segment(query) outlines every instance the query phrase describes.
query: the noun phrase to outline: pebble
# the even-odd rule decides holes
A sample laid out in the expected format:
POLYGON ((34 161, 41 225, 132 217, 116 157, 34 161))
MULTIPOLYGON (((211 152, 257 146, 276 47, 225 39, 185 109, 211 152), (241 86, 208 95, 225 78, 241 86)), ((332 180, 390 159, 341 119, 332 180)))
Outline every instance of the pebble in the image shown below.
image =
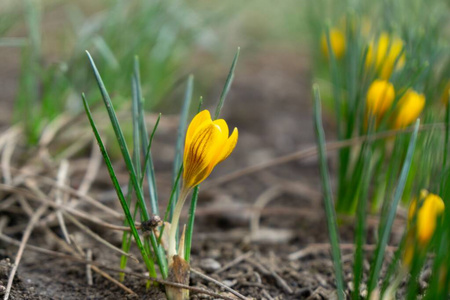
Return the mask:
POLYGON ((227 286, 229 287, 233 287, 237 282, 237 280, 223 280, 222 283, 227 286))
POLYGON ((213 272, 220 269, 221 268, 221 264, 215 260, 211 258, 205 258, 207 259, 203 259, 200 263, 200 268, 207 272, 213 272))

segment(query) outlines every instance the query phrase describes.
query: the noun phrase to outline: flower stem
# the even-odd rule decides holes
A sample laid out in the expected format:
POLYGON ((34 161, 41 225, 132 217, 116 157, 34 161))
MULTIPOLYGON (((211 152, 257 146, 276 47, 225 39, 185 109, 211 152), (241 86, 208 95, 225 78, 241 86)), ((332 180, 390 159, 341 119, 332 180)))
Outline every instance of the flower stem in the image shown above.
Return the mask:
POLYGON ((189 192, 189 189, 187 189, 183 186, 179 195, 177 203, 174 210, 171 222, 170 230, 169 235, 168 255, 169 265, 172 260, 172 257, 177 254, 176 243, 176 234, 182 209, 185 201, 189 192))

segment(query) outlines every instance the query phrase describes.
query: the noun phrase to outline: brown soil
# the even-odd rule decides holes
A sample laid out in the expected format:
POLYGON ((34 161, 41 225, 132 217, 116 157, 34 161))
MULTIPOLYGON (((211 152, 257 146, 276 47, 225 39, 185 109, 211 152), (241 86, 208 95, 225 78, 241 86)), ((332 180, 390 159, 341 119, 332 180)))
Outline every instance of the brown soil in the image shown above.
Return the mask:
MULTIPOLYGON (((316 159, 293 161, 219 184, 213 184, 215 179, 246 166, 254 165, 294 151, 312 146, 314 142, 310 90, 311 86, 307 56, 302 53, 294 53, 281 49, 272 49, 252 58, 241 57, 234 82, 222 114, 231 126, 238 126, 240 135, 237 148, 227 161, 218 167, 211 179, 202 186, 197 214, 191 266, 215 278, 246 296, 256 299, 333 299, 335 288, 332 265, 326 245, 314 245, 301 258, 291 259, 289 255, 312 244, 328 243, 327 230, 320 195, 320 183, 316 159), (259 218, 254 209, 265 202, 264 208, 259 218), (238 258, 242 260, 225 269, 221 269, 238 258)), ((145 280, 127 276, 124 284, 140 296, 134 297, 127 295, 123 290, 97 274, 93 272, 93 286, 87 285, 85 265, 68 260, 26 251, 21 263, 13 287, 11 299, 166 299, 163 293, 159 288, 145 289, 145 280)), ((170 127, 172 137, 164 138, 164 125, 157 139, 153 152, 162 200, 168 198, 172 154, 171 149, 175 133, 173 123, 170 127)), ((93 250, 93 261, 118 268, 119 256, 70 225, 67 230, 74 236, 80 248, 93 250)), ((109 206, 120 210, 105 170, 101 170, 91 194, 109 206)), ((2 260, 0 264, 0 285, 6 286, 9 268, 7 258, 13 260, 18 248, 0 241, 2 260)), ((58 251, 64 250, 52 241, 44 239, 47 235, 43 229, 35 229, 28 244, 58 251)), ((10 220, 5 230, 14 226, 25 226, 28 221, 18 204, 0 215, 8 215, 10 220)), ((115 245, 120 246, 121 234, 90 224, 91 229, 115 245)), ((190 285, 221 292, 220 287, 193 274, 190 285)), ((347 276, 351 277, 351 257, 344 250, 344 259, 347 276)), ((129 269, 136 272, 144 272, 143 266, 129 261, 129 269)), ((351 230, 343 228, 342 241, 351 241, 351 230)), ((191 299, 213 299, 209 296, 191 293, 191 299)), ((49 228, 61 237, 60 226, 56 223, 49 228)), ((211 100, 218 97, 222 83, 211 94, 211 100)), ((71 185, 76 187, 80 179, 72 178, 71 185)), ((9 236, 20 241, 21 234, 17 233, 9 236)))

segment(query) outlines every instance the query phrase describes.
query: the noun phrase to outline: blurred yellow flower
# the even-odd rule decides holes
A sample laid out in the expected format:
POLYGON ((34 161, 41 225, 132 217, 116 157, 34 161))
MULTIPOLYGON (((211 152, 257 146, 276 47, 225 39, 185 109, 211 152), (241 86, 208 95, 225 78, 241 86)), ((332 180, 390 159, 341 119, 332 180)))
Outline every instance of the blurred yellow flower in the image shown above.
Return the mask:
POLYGON ((444 105, 447 105, 449 103, 450 91, 450 79, 445 86, 444 90, 441 97, 441 100, 444 105))
MULTIPOLYGON (((342 58, 345 52, 346 48, 346 42, 344 34, 341 30, 334 28, 330 29, 329 33, 330 41, 331 48, 333 52, 335 57, 338 59, 342 58)), ((327 38, 325 33, 323 33, 321 38, 321 42, 322 52, 328 59, 329 56, 327 38)))
POLYGON ((366 60, 366 67, 374 67, 379 76, 384 79, 389 79, 394 69, 394 67, 398 69, 403 67, 405 63, 405 57, 404 53, 402 53, 404 45, 403 41, 401 39, 394 37, 390 37, 387 33, 383 32, 378 38, 377 42, 373 41, 369 44, 366 60))
POLYGON ((438 217, 444 212, 445 206, 443 199, 437 195, 430 193, 425 190, 421 190, 420 200, 423 204, 418 208, 416 199, 413 200, 410 205, 408 217, 408 231, 404 256, 403 261, 405 265, 410 265, 411 262, 414 255, 414 249, 415 241, 417 241, 419 247, 423 249, 427 246, 435 231, 438 217), (416 215, 416 221, 414 224, 413 221, 416 215))
POLYGON ((378 118, 376 119, 380 119, 392 105, 395 97, 395 91, 393 85, 389 82, 385 80, 378 79, 373 82, 370 86, 367 92, 366 101, 366 105, 368 113, 372 114, 378 118))
POLYGON ((184 159, 183 184, 185 189, 189 189, 199 184, 209 176, 215 166, 227 158, 231 153, 235 147, 238 137, 238 131, 235 127, 230 137, 227 123, 222 119, 213 121, 208 110, 203 110, 194 117, 189 126, 186 134, 184 154, 184 159))
POLYGON ((409 88, 406 92, 398 102, 398 107, 396 116, 394 122, 394 128, 403 128, 409 125, 415 121, 419 116, 423 109, 425 105, 425 96, 422 94, 420 94, 409 88))
POLYGON ((425 198, 422 205, 419 209, 417 213, 417 238, 420 245, 426 245, 430 240, 435 230, 436 226, 436 221, 439 215, 443 213, 445 206, 443 200, 437 195, 430 193, 425 198))

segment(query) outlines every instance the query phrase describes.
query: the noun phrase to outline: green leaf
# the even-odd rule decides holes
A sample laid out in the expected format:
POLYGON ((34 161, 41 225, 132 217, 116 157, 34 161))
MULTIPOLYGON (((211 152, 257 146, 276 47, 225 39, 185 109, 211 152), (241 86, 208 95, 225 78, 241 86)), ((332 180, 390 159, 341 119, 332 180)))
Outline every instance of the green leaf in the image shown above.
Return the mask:
POLYGON ((195 186, 192 196, 191 201, 189 212, 188 221, 185 238, 185 259, 189 264, 190 258, 191 249, 193 233, 194 226, 195 214, 197 203, 199 191, 199 186, 195 186))
MULTIPOLYGON (((150 217, 148 212, 140 185, 126 144, 122 130, 117 119, 117 117, 110 98, 99 73, 91 56, 87 50, 86 52, 89 59, 104 102, 119 145, 125 163, 130 176, 131 181, 136 194, 137 199, 142 216, 142 221, 148 221, 150 217)), ((155 237, 152 232, 149 238, 150 238, 163 278, 167 278, 168 273, 167 262, 162 248, 158 245, 155 237)))
POLYGON ((127 221, 130 227, 131 233, 133 236, 140 251, 147 268, 151 274, 156 274, 154 267, 154 263, 151 258, 150 254, 146 251, 139 236, 139 234, 136 228, 127 203, 125 199, 110 159, 103 142, 100 136, 97 128, 94 121, 86 99, 84 94, 82 94, 83 104, 91 126, 103 157, 109 172, 110 177, 115 189, 127 221))
POLYGON ((234 73, 240 51, 240 47, 239 46, 235 55, 228 75, 223 89, 220 97, 219 102, 216 108, 215 113, 214 119, 217 119, 219 116, 225 100, 227 96, 234 78, 234 73))
POLYGON ((420 120, 417 120, 414 127, 414 131, 410 139, 406 156, 395 191, 392 203, 386 213, 386 222, 383 227, 375 252, 368 283, 368 298, 371 294, 377 286, 378 281, 383 261, 386 246, 388 242, 392 226, 397 210, 398 205, 403 193, 410 168, 416 143, 420 120))
POLYGON ((325 137, 323 129, 321 113, 321 103, 318 85, 313 85, 314 103, 314 119, 315 131, 317 140, 320 170, 324 195, 324 202, 328 228, 330 241, 336 281, 338 299, 341 300, 345 299, 343 278, 343 273, 339 243, 339 239, 336 218, 334 209, 332 192, 330 182, 327 164, 326 147, 325 137))
MULTIPOLYGON (((181 111, 176 144, 174 161, 172 175, 172 184, 175 185, 178 174, 183 162, 183 157, 185 136, 188 120, 189 111, 191 104, 194 82, 194 78, 192 74, 188 78, 186 87, 182 109, 181 111)), ((175 187, 174 201, 171 202, 171 215, 173 211, 178 198, 181 186, 177 183, 175 187)))

